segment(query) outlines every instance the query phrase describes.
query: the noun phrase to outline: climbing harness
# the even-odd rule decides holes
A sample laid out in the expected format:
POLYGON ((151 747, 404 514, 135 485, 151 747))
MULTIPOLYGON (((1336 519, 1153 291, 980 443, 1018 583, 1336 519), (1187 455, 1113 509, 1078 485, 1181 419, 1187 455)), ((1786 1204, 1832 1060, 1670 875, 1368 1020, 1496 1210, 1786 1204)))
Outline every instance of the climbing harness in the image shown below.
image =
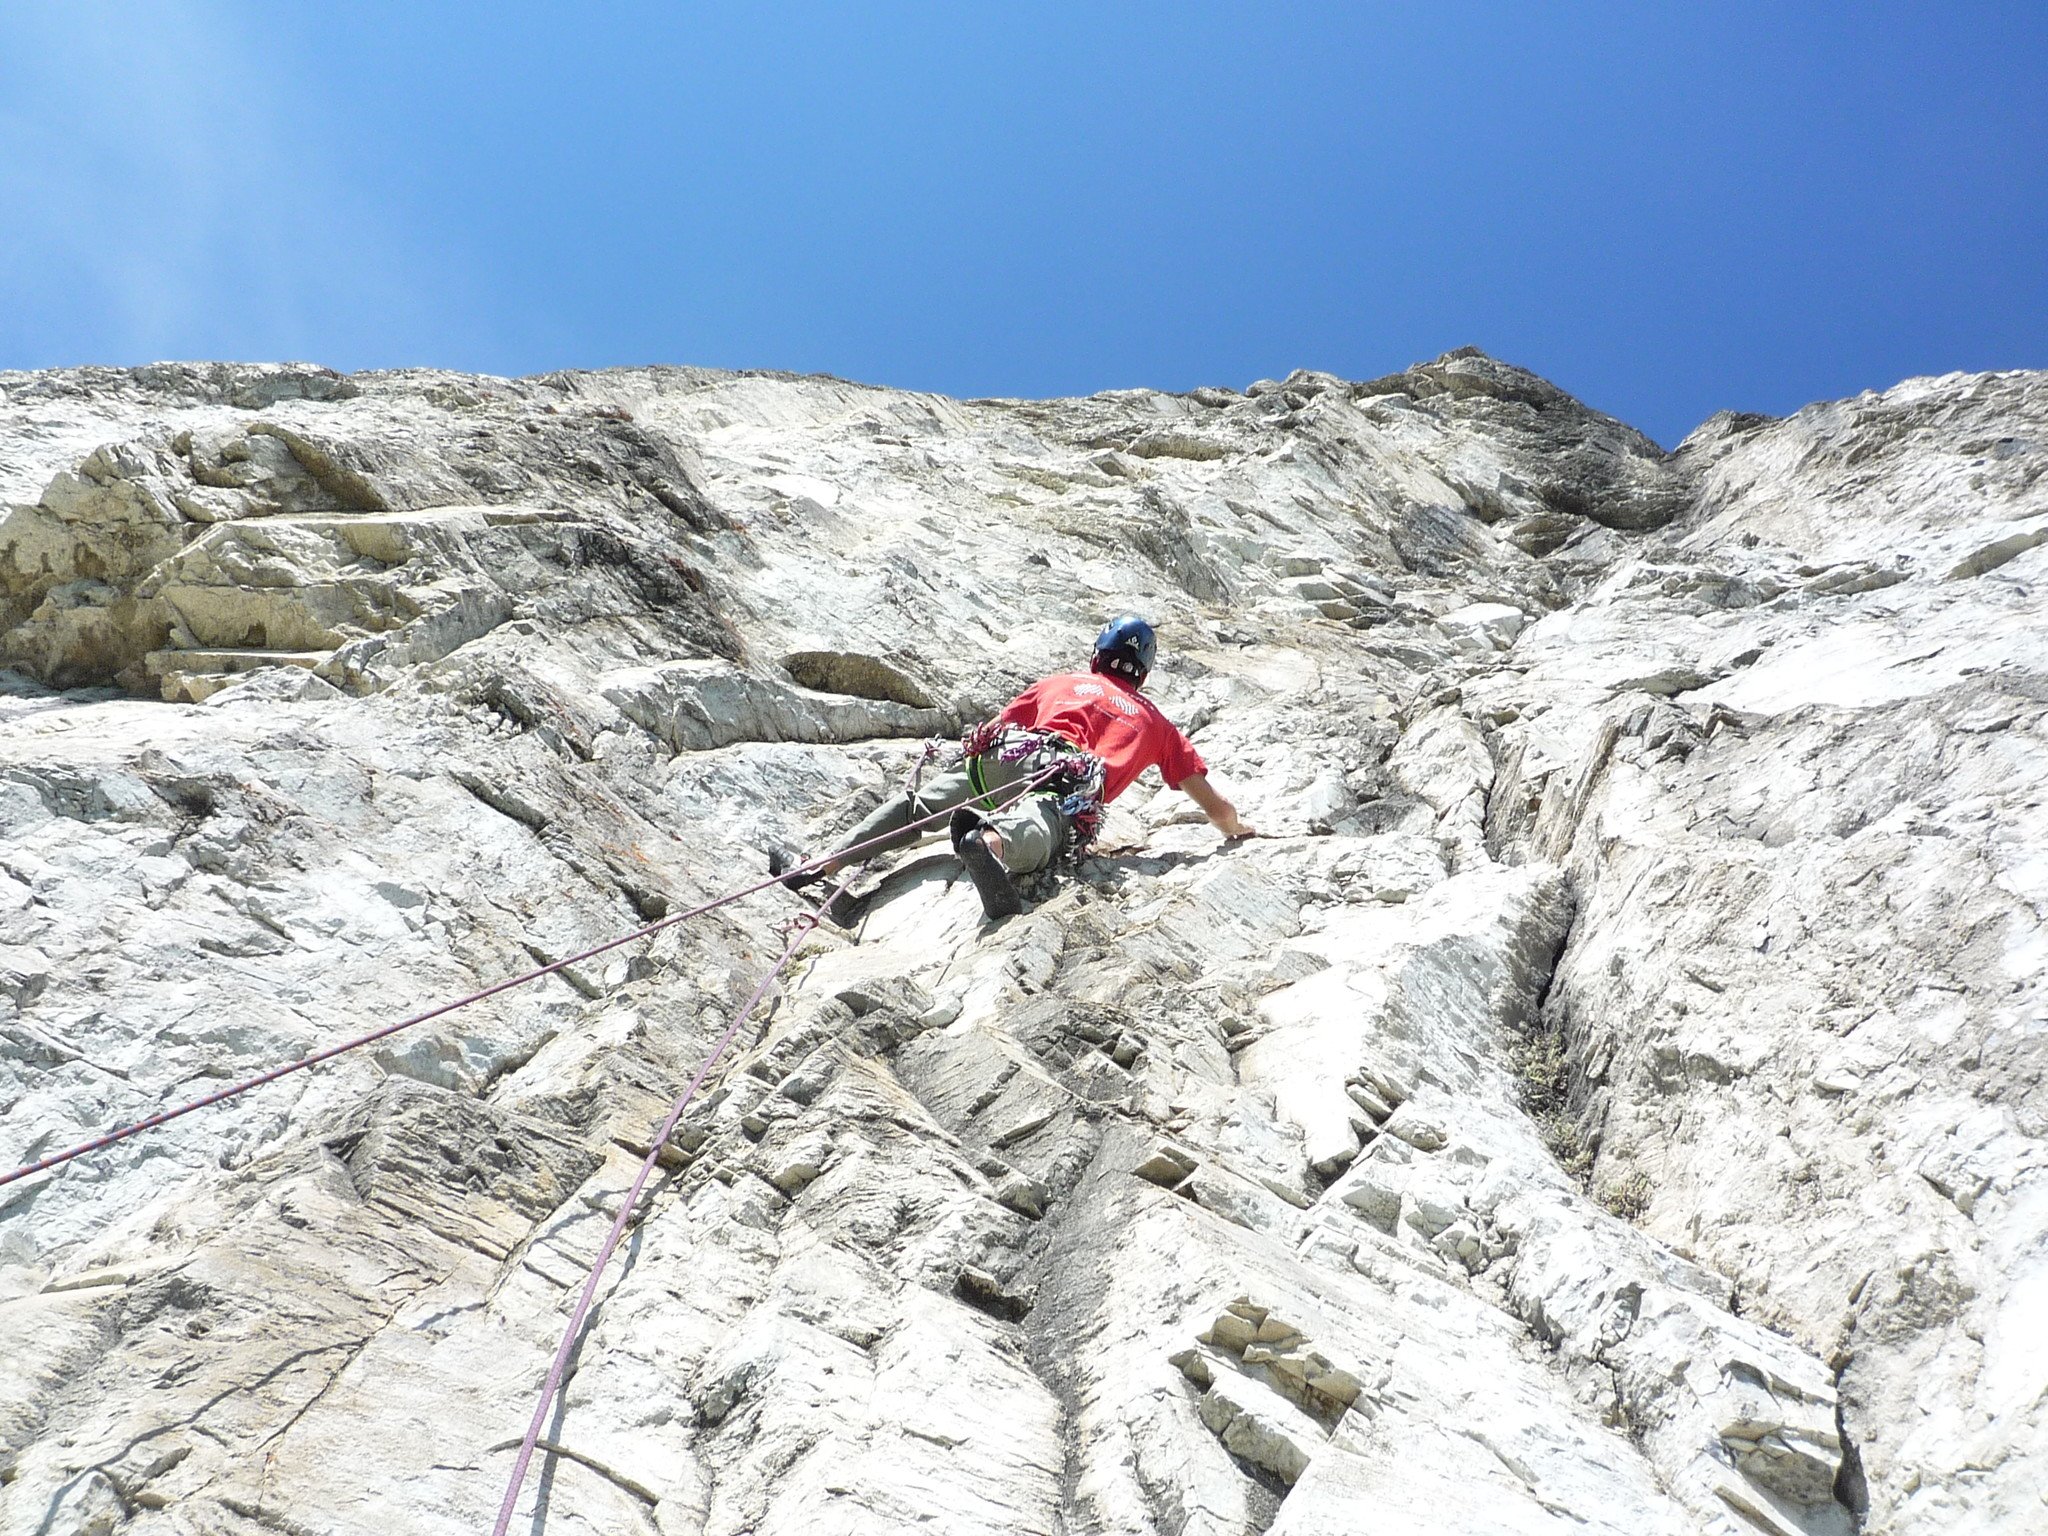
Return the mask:
POLYGON ((1049 730, 990 721, 975 726, 962 737, 961 750, 970 782, 986 810, 996 810, 993 797, 1005 788, 989 789, 982 764, 987 757, 1016 767, 1042 786, 1040 792, 1058 796, 1057 808, 1071 829, 1062 856, 1078 863, 1099 836, 1102 821, 1105 766, 1102 760, 1049 730))

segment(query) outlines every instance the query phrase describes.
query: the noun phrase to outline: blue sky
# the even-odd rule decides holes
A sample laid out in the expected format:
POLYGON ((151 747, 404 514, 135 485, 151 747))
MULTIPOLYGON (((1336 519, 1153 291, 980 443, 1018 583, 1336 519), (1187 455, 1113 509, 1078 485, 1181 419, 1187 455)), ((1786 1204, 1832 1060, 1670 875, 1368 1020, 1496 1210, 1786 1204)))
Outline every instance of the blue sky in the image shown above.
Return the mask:
POLYGON ((184 358, 305 359, 347 369, 422 364, 507 373, 654 361, 787 368, 971 396, 1247 383, 1301 365, 1369 377, 1468 343, 1531 368, 1670 444, 1718 407, 1780 412, 1930 371, 2048 366, 2048 5, 1170 4, 439 4, 257 5, 224 0, 11 0, 0 14, 0 368, 184 358))

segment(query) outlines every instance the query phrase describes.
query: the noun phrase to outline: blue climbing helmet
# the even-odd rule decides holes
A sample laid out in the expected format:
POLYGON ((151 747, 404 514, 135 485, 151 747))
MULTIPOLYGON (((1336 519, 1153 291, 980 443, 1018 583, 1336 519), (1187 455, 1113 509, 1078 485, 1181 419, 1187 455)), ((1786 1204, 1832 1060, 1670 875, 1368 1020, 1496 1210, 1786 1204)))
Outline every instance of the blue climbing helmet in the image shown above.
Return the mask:
POLYGON ((1095 639, 1090 669, 1095 672, 1110 672, 1141 684, 1152 667, 1156 651, 1156 637, 1151 625, 1142 617, 1127 614, 1111 620, 1095 639))

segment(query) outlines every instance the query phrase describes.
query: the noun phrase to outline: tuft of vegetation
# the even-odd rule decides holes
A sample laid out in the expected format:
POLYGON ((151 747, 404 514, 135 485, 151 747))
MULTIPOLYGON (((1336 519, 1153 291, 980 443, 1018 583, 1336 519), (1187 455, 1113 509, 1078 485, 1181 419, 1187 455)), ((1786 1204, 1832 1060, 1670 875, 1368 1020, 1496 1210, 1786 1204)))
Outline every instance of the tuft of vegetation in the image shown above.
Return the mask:
POLYGON ((1593 1152, 1586 1145, 1577 1125, 1562 1108, 1537 1112, 1533 1117, 1546 1148, 1566 1173, 1583 1184, 1590 1174, 1593 1162, 1593 1152))
POLYGON ((1583 1184, 1590 1175, 1594 1157, 1567 1107, 1569 1072, 1563 1035, 1558 1031, 1546 1031, 1520 1037, 1510 1058, 1518 1079, 1522 1104, 1534 1121, 1545 1146, 1564 1171, 1583 1184))
POLYGON ((1625 1220, 1636 1221, 1648 1210, 1652 1191, 1648 1174, 1637 1168, 1609 1184, 1598 1194, 1599 1203, 1611 1214, 1625 1220))
POLYGON ((1564 1044, 1561 1033, 1545 1032, 1524 1037, 1513 1052, 1512 1061, 1519 1080, 1523 1105, 1534 1116, 1563 1112, 1566 1101, 1569 1075, 1564 1044))

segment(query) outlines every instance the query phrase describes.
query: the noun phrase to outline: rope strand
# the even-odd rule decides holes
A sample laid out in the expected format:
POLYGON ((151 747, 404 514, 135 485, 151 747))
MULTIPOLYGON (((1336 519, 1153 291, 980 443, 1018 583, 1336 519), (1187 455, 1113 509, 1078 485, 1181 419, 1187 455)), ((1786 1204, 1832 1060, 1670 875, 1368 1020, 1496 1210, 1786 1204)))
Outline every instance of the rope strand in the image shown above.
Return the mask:
MULTIPOLYGON (((714 899, 682 913, 670 915, 617 938, 301 1058, 189 1102, 160 1112, 1 1175, 0 1188, 98 1151, 202 1109, 239 1097, 247 1092, 468 1006, 514 989, 738 901, 784 881, 790 875, 814 871, 825 864, 877 849, 879 845, 951 814, 941 810, 909 822, 901 829, 808 861, 784 872, 714 899)), ((1013 803, 1051 776, 1044 773, 1016 787, 1007 803, 1013 803)))
MULTIPOLYGON (((520 1446, 492 1536, 507 1536, 535 1449, 539 1446, 548 1411, 560 1394, 577 1341, 592 1306, 604 1272, 630 1222, 644 1188, 690 1102, 803 941, 853 881, 849 873, 817 908, 799 918, 781 955, 738 1011, 658 1130, 591 1269, 553 1361, 520 1446)), ((911 770, 904 794, 915 810, 918 778, 931 752, 930 743, 911 770)), ((1002 803, 1011 804, 1053 776, 1057 769, 1050 769, 1017 786, 1002 803)), ((847 854, 898 835, 900 831, 854 846, 847 854)), ((942 811, 905 826, 904 831, 951 812, 942 811)))
POLYGON ((840 882, 819 909, 801 918, 780 957, 739 1009, 659 1128, 597 1256, 557 1350, 517 1456, 494 1529, 494 1536, 506 1536, 549 1410, 562 1387, 570 1359, 606 1269, 628 1226, 645 1186, 690 1102, 806 937, 818 926, 826 909, 851 884, 851 875, 840 882))

